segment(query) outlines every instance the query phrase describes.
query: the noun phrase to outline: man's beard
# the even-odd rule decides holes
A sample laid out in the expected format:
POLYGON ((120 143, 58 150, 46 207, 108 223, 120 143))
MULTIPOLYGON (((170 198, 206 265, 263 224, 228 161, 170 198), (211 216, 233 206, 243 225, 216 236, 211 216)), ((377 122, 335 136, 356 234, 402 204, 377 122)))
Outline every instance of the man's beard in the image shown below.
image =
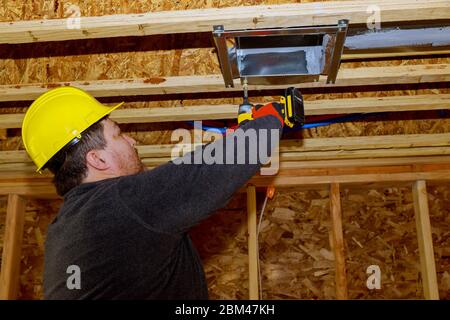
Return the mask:
POLYGON ((135 162, 137 169, 137 173, 142 172, 146 170, 146 168, 140 157, 137 149, 135 148, 134 147, 135 155, 135 162))

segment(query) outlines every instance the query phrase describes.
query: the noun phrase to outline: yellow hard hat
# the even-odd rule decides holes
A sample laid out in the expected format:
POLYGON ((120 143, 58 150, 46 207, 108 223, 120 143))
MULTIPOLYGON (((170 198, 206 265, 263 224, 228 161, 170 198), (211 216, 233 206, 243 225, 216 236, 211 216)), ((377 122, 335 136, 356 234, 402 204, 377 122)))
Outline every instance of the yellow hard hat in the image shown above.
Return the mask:
POLYGON ((40 171, 43 167, 54 155, 75 138, 81 139, 83 131, 87 129, 93 124, 123 104, 123 102, 113 107, 104 106, 92 96, 83 90, 73 87, 65 86, 50 90, 39 97, 31 104, 25 115, 22 126, 22 138, 26 151, 37 167, 36 171, 40 171))

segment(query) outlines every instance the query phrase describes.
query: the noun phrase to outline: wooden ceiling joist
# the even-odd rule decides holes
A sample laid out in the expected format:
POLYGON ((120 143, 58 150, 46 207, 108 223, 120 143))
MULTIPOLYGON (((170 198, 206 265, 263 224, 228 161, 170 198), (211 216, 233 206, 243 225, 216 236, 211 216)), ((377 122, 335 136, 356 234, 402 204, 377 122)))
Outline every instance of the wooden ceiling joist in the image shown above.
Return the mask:
POLYGON ((409 157, 381 158, 370 158, 362 160, 360 159, 335 159, 319 160, 280 162, 280 169, 316 169, 325 168, 368 167, 395 166, 404 166, 424 164, 446 164, 450 163, 450 156, 423 156, 413 157, 409 157))
POLYGON ((377 173, 369 173, 336 175, 304 176, 298 176, 292 175, 286 176, 282 175, 274 176, 257 176, 252 179, 251 183, 258 187, 263 187, 273 185, 279 187, 310 186, 325 186, 331 183, 338 183, 346 185, 359 184, 389 183, 412 182, 416 180, 439 181, 450 181, 450 170, 435 170, 437 171, 425 172, 412 172, 390 173, 384 173, 380 171, 377 173))
MULTIPOLYGON (((272 185, 278 187, 317 187, 326 186, 332 183, 340 183, 346 186, 356 185, 395 185, 405 183, 411 183, 417 180, 426 180, 432 182, 446 182, 450 181, 450 165, 448 164, 430 165, 426 165, 386 166, 365 168, 365 167, 352 168, 346 171, 330 168, 319 170, 280 169, 278 176, 265 176, 257 175, 248 182, 258 187, 263 187, 272 185)), ((12 193, 29 197, 46 198, 57 198, 57 195, 49 177, 26 176, 22 173, 24 177, 20 179, 0 177, 0 195, 7 195, 12 193)))
POLYGON ((423 47, 419 46, 417 47, 399 47, 391 49, 390 48, 386 48, 375 50, 344 50, 342 57, 342 61, 355 60, 364 60, 370 59, 391 58, 406 57, 421 56, 427 56, 440 55, 450 55, 450 46, 434 47, 423 47))
MULTIPOLYGON (((405 157, 436 156, 450 155, 450 147, 421 147, 417 148, 404 148, 382 149, 347 150, 312 151, 308 152, 281 152, 280 157, 280 161, 289 161, 294 162, 320 160, 345 159, 361 159, 361 161, 365 161, 365 159, 378 158, 405 157)), ((171 160, 170 154, 164 157, 143 157, 143 161, 147 166, 154 167, 162 164, 171 160)), ((15 163, 11 165, 6 164, 0 165, 0 171, 10 170, 19 165, 26 169, 25 164, 15 163)))
MULTIPOLYGON (((361 162, 366 165, 366 159, 385 158, 413 157, 417 158, 427 156, 441 156, 441 161, 448 161, 450 154, 450 134, 445 133, 441 134, 428 134, 394 135, 358 137, 307 139, 282 141, 280 147, 280 159, 284 162, 302 162, 326 160, 362 159, 361 162)), ((195 144, 183 145, 166 144, 168 145, 157 145, 137 146, 140 157, 147 166, 153 167, 171 160, 172 152, 178 151, 175 156, 179 156, 194 149, 195 144)), ((18 151, 0 151, 0 171, 16 171, 33 172, 35 168, 25 151, 21 150, 18 151)), ((385 165, 393 163, 385 161, 385 165)), ((323 165, 330 165, 324 161, 323 165)))
MULTIPOLYGON (((369 8, 370 2, 359 0, 357 1, 345 1, 256 6, 245 6, 237 7, 155 12, 138 14, 111 15, 96 17, 80 17, 80 29, 68 28, 68 19, 37 20, 0 23, 0 43, 24 43, 128 36, 140 36, 158 34, 165 34, 212 31, 213 25, 222 24, 227 29, 248 29, 272 27, 306 26, 336 24, 339 19, 349 19, 352 24, 366 24, 373 13, 369 8)), ((438 19, 448 19, 448 12, 450 5, 448 0, 378 0, 375 4, 379 8, 383 23, 392 22, 431 20, 438 19)))
MULTIPOLYGON (((283 167, 286 163, 286 167, 290 168, 289 164, 297 165, 308 168, 318 168, 317 162, 327 166, 334 166, 339 167, 345 164, 345 160, 359 160, 363 166, 367 164, 375 160, 380 160, 384 158, 389 159, 384 163, 390 163, 392 159, 403 159, 412 158, 416 159, 429 158, 436 158, 442 156, 445 160, 440 160, 436 162, 439 164, 444 163, 448 163, 450 153, 450 149, 446 149, 446 152, 442 155, 442 150, 438 148, 431 148, 423 150, 414 150, 410 153, 405 149, 395 149, 392 153, 388 154, 374 150, 369 150, 361 152, 347 152, 341 153, 332 151, 311 153, 306 155, 298 153, 297 154, 283 153, 279 156, 283 167)), ((24 171, 33 172, 34 168, 31 164, 13 163, 0 165, 0 171, 22 170, 24 171)), ((143 158, 142 160, 145 166, 149 168, 154 168, 171 160, 171 157, 162 157, 158 158, 143 158)), ((357 161, 352 161, 355 166, 357 161)), ((411 164, 409 160, 404 162, 411 164)))
MULTIPOLYGON (((450 181, 450 134, 444 134, 431 134, 357 137, 292 140, 282 141, 280 148, 281 158, 280 169, 277 176, 256 176, 250 181, 257 186, 265 186, 273 184, 280 187, 299 186, 321 187, 331 183, 342 183, 346 185, 373 183, 407 183, 422 179, 432 181, 450 181)), ((41 175, 34 172, 36 168, 30 161, 24 151, 2 151, 0 155, 0 195, 14 193, 31 197, 38 197, 55 198, 56 194, 51 183, 51 176, 48 172, 41 175)), ((145 165, 151 168, 170 160, 173 145, 161 145, 159 146, 138 146, 139 152, 145 165)), ((186 153, 190 148, 182 148, 186 153)))
MULTIPOLYGON (((315 115, 338 114, 382 112, 391 112, 410 111, 429 110, 450 109, 450 94, 428 95, 401 96, 378 97, 343 99, 322 100, 310 101, 305 101, 305 115, 315 115)), ((172 108, 161 108, 117 109, 111 113, 111 119, 119 123, 144 123, 201 120, 232 119, 236 119, 237 106, 232 104, 223 104, 221 105, 211 105, 189 106, 187 107, 179 106, 172 108)), ((0 114, 0 129, 15 128, 20 128, 25 114, 16 113, 12 114, 0 114)))
MULTIPOLYGON (((0 101, 12 101, 33 100, 49 89, 60 86, 74 86, 85 90, 98 97, 145 95, 172 94, 213 92, 236 91, 242 91, 240 83, 236 79, 234 88, 226 88, 223 80, 222 75, 206 75, 204 76, 184 76, 138 79, 97 80, 93 81, 78 81, 43 84, 26 84, 4 85, 0 86, 0 101)), ((340 87, 403 84, 411 84, 437 82, 450 82, 450 64, 429 64, 427 65, 409 65, 381 67, 344 68, 340 70, 335 84, 327 84, 325 75, 318 82, 300 83, 293 86, 300 88, 340 87)), ((249 86, 250 90, 284 89, 286 85, 272 86, 266 86, 255 85, 249 86)))
MULTIPOLYGON (((450 163, 450 156, 421 156, 413 157, 380 158, 354 159, 333 159, 319 160, 297 161, 285 161, 280 163, 281 175, 285 175, 285 172, 289 172, 293 169, 306 169, 312 172, 322 172, 325 170, 343 168, 359 168, 364 167, 369 172, 374 168, 387 167, 385 166, 408 167, 422 165, 446 165, 450 163)), ((10 165, 8 170, 1 172, 1 177, 0 181, 4 182, 23 181, 27 181, 30 179, 38 179, 39 181, 48 180, 53 176, 47 171, 41 174, 35 173, 35 167, 30 163, 12 163, 5 166, 10 165)), ((152 169, 163 163, 162 158, 147 158, 142 160, 148 169, 152 169)), ((4 169, 5 164, 0 166, 4 169)))

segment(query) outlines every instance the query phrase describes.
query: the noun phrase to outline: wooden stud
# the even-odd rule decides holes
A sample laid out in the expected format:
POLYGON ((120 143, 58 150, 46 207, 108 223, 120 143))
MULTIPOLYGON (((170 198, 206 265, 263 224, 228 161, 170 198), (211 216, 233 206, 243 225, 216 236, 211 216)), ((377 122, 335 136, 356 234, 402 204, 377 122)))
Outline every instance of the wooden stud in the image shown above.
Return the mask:
MULTIPOLYGON (((352 113, 389 112, 428 110, 450 109, 450 94, 424 94, 426 95, 404 96, 376 97, 344 99, 337 99, 310 101, 305 101, 305 115, 341 114, 352 113)), ((119 123, 142 123, 169 122, 199 120, 232 119, 236 119, 236 105, 228 104, 223 104, 219 105, 202 105, 185 107, 181 106, 170 108, 157 108, 117 109, 110 114, 111 119, 119 123)), ((21 128, 24 116, 22 112, 12 114, 0 114, 0 128, 21 128)))
POLYGON ((368 50, 344 50, 344 54, 342 56, 342 60, 362 60, 382 58, 407 57, 416 56, 446 55, 450 54, 450 46, 435 47, 433 46, 427 47, 421 46, 416 47, 401 48, 387 48, 368 50))
POLYGON ((284 162, 280 163, 280 167, 281 171, 291 169, 295 169, 334 168, 350 168, 367 167, 402 166, 406 166, 430 164, 446 164, 450 163, 450 156, 425 156, 421 157, 408 157, 384 158, 364 159, 364 162, 359 159, 333 159, 323 160, 301 161, 284 162))
POLYGON ((280 152, 300 152, 342 150, 386 149, 401 148, 410 149, 408 148, 426 147, 450 146, 450 133, 441 133, 439 134, 417 134, 395 135, 364 136, 352 137, 318 138, 314 138, 295 140, 289 140, 281 141, 280 152))
MULTIPOLYGON (((296 140, 286 140, 281 142, 280 147, 281 159, 288 161, 296 161, 330 159, 380 158, 399 157, 406 157, 433 156, 435 155, 442 156, 450 154, 450 133, 443 133, 441 134, 425 134, 391 135, 336 138, 320 138, 296 140)), ((181 150, 185 153, 194 149, 199 144, 165 144, 163 145, 144 145, 136 147, 141 158, 168 158, 159 160, 164 161, 169 160, 174 151, 181 150)), ((15 164, 19 170, 21 165, 28 163, 32 163, 25 150, 19 150, 17 151, 0 151, 0 164, 15 164)), ((12 168, 6 167, 8 171, 12 168)))
POLYGON ((450 109, 450 94, 429 94, 427 95, 403 96, 373 97, 367 97, 347 99, 340 99, 309 101, 305 101, 305 115, 343 114, 350 113, 390 112, 429 110, 450 109))
MULTIPOLYGON (((334 167, 339 167, 341 163, 345 164, 345 160, 361 159, 359 166, 368 166, 376 159, 384 158, 397 159, 395 157, 403 157, 403 159, 412 158, 438 158, 447 159, 450 155, 450 147, 431 147, 429 148, 414 148, 408 149, 404 148, 385 150, 376 150, 338 151, 299 152, 284 152, 280 154, 280 158, 283 164, 294 163, 301 164, 305 167, 309 167, 309 163, 321 163, 318 161, 334 161, 334 167)), ((27 172, 31 173, 35 171, 35 165, 30 161, 22 162, 14 161, 1 158, 1 151, 0 154, 0 172, 27 172)), ((156 166, 172 160, 171 155, 159 156, 140 156, 146 166, 156 166)), ((393 163, 397 162, 393 159, 393 163)), ((389 164, 389 160, 385 163, 389 164)))
POLYGON ((424 180, 418 180, 413 183, 413 194, 415 215, 420 257, 422 281, 423 281, 423 287, 425 299, 430 300, 439 300, 439 295, 436 271, 431 228, 430 222, 426 183, 424 180))
MULTIPOLYGON (((190 33, 195 32, 211 32, 214 25, 223 24, 226 30, 283 27, 325 25, 336 25, 339 19, 349 19, 352 24, 366 24, 372 13, 368 9, 367 1, 357 0, 355 1, 346 1, 307 3, 276 5, 244 6, 236 7, 154 12, 135 14, 108 15, 97 17, 80 17, 80 29, 71 29, 67 27, 68 19, 49 19, 0 23, 0 43, 33 43, 38 42, 130 36, 143 36, 157 34, 190 33)), ((416 0, 412 2, 408 0, 378 0, 376 3, 382 14, 383 23, 421 20, 448 19, 448 0, 416 0)))
POLYGON ((56 193, 56 190, 53 184, 49 181, 42 182, 37 179, 33 179, 39 181, 30 181, 8 182, 0 182, 0 195, 7 195, 11 193, 17 194, 23 196, 35 198, 59 198, 56 193))
MULTIPOLYGON (((43 93, 52 88, 69 85, 74 86, 87 91, 96 97, 173 94, 242 91, 242 86, 237 79, 233 88, 225 88, 222 75, 189 76, 182 76, 136 79, 123 79, 48 83, 0 85, 0 101, 12 101, 33 100, 43 93)), ((395 66, 347 68, 343 65, 340 70, 335 84, 326 84, 326 76, 321 76, 318 82, 306 82, 291 85, 302 88, 339 87, 377 85, 402 84, 438 82, 450 82, 450 64, 426 64, 422 65, 403 65, 395 66)), ((264 85, 250 85, 249 90, 285 89, 285 85, 268 86, 264 85)))
POLYGON ((259 277, 258 268, 258 250, 257 224, 256 201, 256 190, 255 186, 249 185, 247 188, 247 210, 248 218, 247 222, 248 228, 248 244, 249 266, 249 300, 258 300, 259 294, 259 285, 258 281, 259 277))
POLYGON ((8 197, 5 234, 2 258, 0 281, 0 300, 12 300, 17 298, 19 287, 19 280, 22 239, 23 235, 24 217, 25 212, 26 200, 16 194, 9 194, 8 197))
MULTIPOLYGON (((307 162, 282 163, 277 176, 255 176, 249 181, 257 187, 265 187, 271 185, 278 187, 297 187, 301 186, 316 187, 323 187, 332 183, 339 183, 347 186, 372 184, 383 185, 390 185, 410 182, 418 180, 428 180, 435 183, 439 182, 450 181, 450 165, 447 157, 432 157, 427 162, 427 157, 415 158, 416 163, 403 159, 405 165, 397 161, 402 159, 392 159, 392 166, 387 162, 378 163, 378 159, 369 159, 365 161, 351 159, 347 160, 312 161, 309 168, 307 162), (364 166, 372 163, 374 166, 364 166)), ((20 172, 3 172, 0 176, 0 195, 6 195, 10 193, 15 193, 29 197, 57 198, 50 174, 37 175, 34 171, 28 172, 18 171, 20 172)), ((162 163, 157 159, 148 158, 143 161, 150 169, 162 163)))
POLYGON ((357 158, 364 159, 371 158, 408 157, 429 156, 450 155, 450 147, 420 147, 416 148, 410 147, 412 148, 405 148, 385 149, 387 150, 379 149, 353 150, 337 150, 321 151, 299 152, 284 152, 280 154, 281 161, 305 161, 312 160, 335 159, 353 159, 357 158))
POLYGON ((251 183, 258 187, 262 187, 272 185, 279 187, 289 187, 305 185, 322 185, 324 186, 331 183, 350 184, 355 184, 376 183, 387 182, 394 183, 421 180, 450 181, 450 170, 435 170, 437 171, 423 172, 413 172, 391 173, 370 173, 335 175, 305 176, 277 176, 273 177, 263 176, 257 176, 251 179, 251 183))
POLYGON ((339 300, 343 300, 348 299, 348 295, 346 271, 345 260, 344 243, 342 227, 341 201, 340 196, 340 188, 338 183, 332 183, 330 187, 330 208, 332 223, 332 238, 335 260, 335 270, 336 292, 336 298, 339 300))

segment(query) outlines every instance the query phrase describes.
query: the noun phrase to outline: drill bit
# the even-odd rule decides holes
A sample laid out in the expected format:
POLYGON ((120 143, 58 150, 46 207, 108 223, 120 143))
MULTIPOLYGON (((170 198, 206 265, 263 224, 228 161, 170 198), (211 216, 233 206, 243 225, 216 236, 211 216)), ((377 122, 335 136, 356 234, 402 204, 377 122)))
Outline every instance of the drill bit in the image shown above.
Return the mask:
POLYGON ((246 78, 244 78, 243 83, 243 87, 244 95, 243 102, 239 107, 239 114, 242 113, 251 113, 251 109, 253 106, 248 100, 248 83, 246 78))
POLYGON ((249 104, 248 101, 248 83, 246 77, 243 82, 244 98, 243 104, 249 104))

